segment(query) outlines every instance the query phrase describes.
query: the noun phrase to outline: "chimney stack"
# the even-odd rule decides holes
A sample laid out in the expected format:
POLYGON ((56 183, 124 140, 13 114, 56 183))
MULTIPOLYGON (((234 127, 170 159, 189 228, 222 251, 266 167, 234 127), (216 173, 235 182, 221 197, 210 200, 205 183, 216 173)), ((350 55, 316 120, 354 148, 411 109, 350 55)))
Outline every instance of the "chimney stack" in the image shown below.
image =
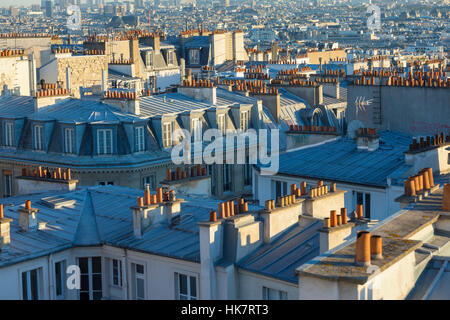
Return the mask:
POLYGON ((443 192, 442 209, 444 211, 450 211, 450 185, 449 183, 445 183, 447 184, 444 184, 443 192))
POLYGON ((10 224, 12 220, 4 217, 4 205, 0 203, 0 251, 8 245, 9 245, 11 241, 10 238, 10 224))
POLYGON ((32 231, 37 229, 38 225, 37 217, 37 213, 39 210, 31 207, 31 201, 26 199, 24 207, 25 208, 21 208, 17 211, 19 211, 19 224, 22 229, 23 230, 29 232, 27 231, 32 231))

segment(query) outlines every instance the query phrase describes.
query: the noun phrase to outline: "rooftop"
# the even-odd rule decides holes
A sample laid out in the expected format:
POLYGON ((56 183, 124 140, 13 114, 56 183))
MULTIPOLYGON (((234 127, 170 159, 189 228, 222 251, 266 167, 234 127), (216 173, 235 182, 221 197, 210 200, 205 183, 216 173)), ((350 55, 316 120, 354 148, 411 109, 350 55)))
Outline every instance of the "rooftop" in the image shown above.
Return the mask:
POLYGON ((335 181, 348 183, 369 185, 376 187, 387 187, 387 179, 392 173, 400 174, 401 169, 407 170, 409 167, 405 164, 403 152, 408 149, 410 141, 410 137, 400 133, 384 131, 379 133, 380 137, 380 145, 379 149, 372 151, 358 150, 354 140, 345 137, 315 146, 307 147, 280 154, 278 174, 335 181))
MULTIPOLYGON (((428 226, 436 222, 440 216, 450 218, 450 212, 443 212, 441 208, 443 192, 440 188, 432 194, 418 203, 409 206, 368 230, 371 234, 383 236, 383 259, 376 259, 371 261, 372 266, 377 266, 380 273, 410 253, 414 251, 416 256, 416 265, 431 255, 430 249, 441 253, 448 250, 450 239, 449 234, 436 228, 433 234, 424 241, 417 239, 417 235, 428 226)), ((342 280, 363 284, 373 277, 377 273, 373 273, 366 267, 356 265, 354 261, 356 243, 353 239, 342 245, 313 259, 297 269, 297 274, 316 277, 325 279, 342 280)))
POLYGON ((181 204, 181 210, 179 223, 172 225, 163 222, 152 227, 140 238, 135 237, 133 229, 133 217, 131 207, 136 205, 136 198, 142 195, 142 190, 113 186, 94 186, 96 187, 81 188, 69 193, 57 192, 37 194, 7 198, 1 201, 5 207, 5 218, 13 219, 11 226, 11 244, 0 252, 0 267, 10 265, 77 246, 95 246, 108 245, 169 257, 196 262, 200 262, 200 251, 198 222, 208 220, 210 210, 218 207, 218 201, 212 200, 186 199, 181 204), (31 207, 39 210, 37 216, 40 225, 38 230, 26 232, 22 231, 18 223, 19 217, 18 209, 23 208, 25 200, 31 200, 31 207), (55 207, 55 202, 60 203, 55 207))

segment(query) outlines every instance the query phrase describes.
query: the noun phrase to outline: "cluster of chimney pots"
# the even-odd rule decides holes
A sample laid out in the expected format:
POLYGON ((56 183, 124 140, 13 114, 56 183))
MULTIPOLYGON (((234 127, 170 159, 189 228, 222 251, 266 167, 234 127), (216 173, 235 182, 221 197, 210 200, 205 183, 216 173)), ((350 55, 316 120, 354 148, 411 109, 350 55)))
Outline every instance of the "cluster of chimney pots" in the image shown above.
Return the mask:
POLYGON ((160 187, 156 189, 156 194, 151 194, 149 185, 146 185, 146 188, 144 192, 144 197, 138 197, 137 200, 137 206, 141 208, 156 204, 159 204, 165 202, 174 201, 176 200, 175 191, 173 190, 165 191, 164 192, 162 187, 160 187))
POLYGON ((450 134, 446 136, 445 136, 443 132, 442 131, 439 135, 437 134, 433 136, 420 137, 419 141, 418 143, 416 138, 413 138, 413 142, 409 146, 409 150, 412 151, 417 151, 426 148, 443 145, 445 143, 450 142, 450 134))
POLYGON ((189 177, 196 177, 205 176, 207 175, 207 171, 206 167, 203 167, 199 164, 196 165, 191 167, 190 170, 186 167, 185 169, 178 167, 175 170, 169 169, 166 170, 166 181, 173 181, 186 179, 189 177))
POLYGON ((404 181, 404 194, 408 196, 416 196, 428 190, 434 186, 433 172, 432 168, 422 168, 418 173, 418 174, 410 177, 404 181))
POLYGON ((44 97, 60 96, 64 96, 69 95, 69 91, 67 89, 63 89, 59 88, 61 89, 46 89, 40 90, 36 92, 36 96, 37 98, 44 97))
POLYGON ((377 129, 375 128, 359 128, 358 131, 358 135, 361 136, 375 136, 377 133, 377 129))
POLYGON ((104 97, 107 99, 121 99, 134 100, 138 99, 137 93, 135 92, 128 92, 110 91, 106 91, 104 97))
POLYGON ((244 198, 240 198, 235 201, 234 200, 230 201, 222 202, 218 205, 219 216, 217 218, 217 212, 215 211, 210 211, 210 222, 216 222, 218 218, 219 219, 224 219, 232 217, 238 214, 243 214, 247 212, 248 212, 248 202, 245 201, 244 198))
POLYGON ((309 126, 293 125, 289 125, 290 131, 309 132, 337 132, 336 127, 324 126, 309 126))
POLYGON ((183 86, 186 87, 195 87, 200 88, 198 87, 206 88, 210 88, 214 87, 214 83, 212 81, 208 80, 196 80, 195 78, 191 80, 183 80, 183 86))
POLYGON ((46 179, 63 180, 69 181, 72 179, 71 176, 71 170, 72 169, 68 168, 64 170, 61 168, 57 168, 54 170, 47 168, 45 169, 41 167, 43 166, 39 166, 35 169, 27 168, 22 168, 22 176, 25 177, 34 177, 46 179))
POLYGON ((24 50, 23 49, 19 49, 17 50, 4 50, 0 51, 0 57, 5 57, 20 56, 24 54, 24 50))

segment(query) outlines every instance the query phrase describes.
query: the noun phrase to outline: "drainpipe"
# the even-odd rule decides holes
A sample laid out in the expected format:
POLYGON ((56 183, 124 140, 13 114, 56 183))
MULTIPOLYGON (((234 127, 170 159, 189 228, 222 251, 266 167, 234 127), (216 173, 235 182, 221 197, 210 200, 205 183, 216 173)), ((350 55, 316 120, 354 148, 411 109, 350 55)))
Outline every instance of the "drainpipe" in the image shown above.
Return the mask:
POLYGON ((122 282, 123 286, 124 294, 123 293, 124 300, 128 300, 129 293, 128 282, 128 274, 127 270, 128 264, 127 250, 125 248, 124 250, 124 254, 122 258, 122 282))

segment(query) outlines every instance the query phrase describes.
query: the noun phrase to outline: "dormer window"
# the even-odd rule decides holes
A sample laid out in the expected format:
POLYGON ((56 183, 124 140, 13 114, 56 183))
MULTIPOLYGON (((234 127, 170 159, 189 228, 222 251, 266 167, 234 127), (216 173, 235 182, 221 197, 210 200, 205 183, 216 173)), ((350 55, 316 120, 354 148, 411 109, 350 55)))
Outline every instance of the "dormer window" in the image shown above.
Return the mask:
POLYGON ((112 145, 112 129, 100 129, 98 130, 97 131, 97 153, 100 155, 105 155, 112 154, 113 150, 112 145))
POLYGON ((191 49, 189 52, 189 58, 190 64, 200 64, 200 50, 196 49, 191 49))
POLYGON ((74 128, 64 128, 64 152, 67 153, 71 154, 75 153, 75 132, 74 128))
POLYGON ((42 125, 35 125, 33 129, 33 146, 35 150, 43 150, 44 146, 43 143, 43 133, 44 129, 42 125))
POLYGON ((153 52, 151 51, 147 51, 145 55, 145 63, 147 67, 152 67, 153 65, 153 52))
POLYGON ((167 123, 163 123, 163 145, 164 148, 168 148, 172 146, 172 122, 165 122, 167 123))
POLYGON ((201 141, 202 139, 202 123, 200 118, 193 118, 191 124, 191 133, 194 142, 201 141))
POLYGON ((249 119, 249 111, 242 111, 240 117, 240 130, 245 131, 248 129, 249 119))
POLYGON ((225 114, 219 114, 217 117, 217 126, 219 131, 223 134, 226 132, 226 127, 225 114))
POLYGON ((144 127, 142 126, 140 127, 136 127, 135 130, 135 152, 140 152, 145 150, 145 144, 144 127))
POLYGON ((12 147, 14 143, 13 135, 14 129, 14 124, 11 122, 6 122, 4 125, 4 144, 5 146, 12 147))
POLYGON ((167 51, 166 60, 167 58, 167 64, 170 65, 174 65, 174 58, 175 54, 174 51, 169 50, 171 51, 167 51))

